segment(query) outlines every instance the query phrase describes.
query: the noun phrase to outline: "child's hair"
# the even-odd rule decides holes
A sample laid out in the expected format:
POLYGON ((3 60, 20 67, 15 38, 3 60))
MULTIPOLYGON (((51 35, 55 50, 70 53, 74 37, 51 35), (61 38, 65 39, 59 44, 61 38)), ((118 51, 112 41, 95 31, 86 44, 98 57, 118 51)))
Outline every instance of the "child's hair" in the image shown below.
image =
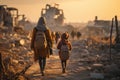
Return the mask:
POLYGON ((68 39, 69 37, 69 36, 68 32, 66 32, 62 34, 61 38, 64 39, 68 39))

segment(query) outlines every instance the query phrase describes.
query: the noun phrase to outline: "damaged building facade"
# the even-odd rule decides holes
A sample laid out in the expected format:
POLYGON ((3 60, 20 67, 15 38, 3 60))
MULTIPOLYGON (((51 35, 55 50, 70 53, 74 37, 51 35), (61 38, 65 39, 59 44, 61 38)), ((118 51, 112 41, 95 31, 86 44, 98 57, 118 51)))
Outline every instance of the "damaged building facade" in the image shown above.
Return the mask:
POLYGON ((19 14, 19 10, 17 8, 13 7, 9 7, 6 5, 0 5, 0 27, 3 28, 4 28, 4 27, 9 29, 9 31, 12 31, 15 27, 19 28, 17 27, 22 28, 24 29, 25 25, 25 24, 29 23, 29 24, 31 23, 27 21, 25 15, 23 14, 19 14))
MULTIPOLYGON (((108 36, 109 36, 112 23, 112 21, 110 20, 99 20, 97 16, 95 16, 95 20, 93 21, 88 22, 87 27, 88 31, 90 34, 91 35, 95 34, 94 35, 108 36)), ((117 35, 115 34, 116 30, 115 23, 112 25, 114 25, 113 30, 114 35, 117 35)), ((120 27, 120 24, 118 24, 118 27, 120 27)), ((117 22, 120 23, 120 21, 117 22)))
POLYGON ((89 34, 88 35, 88 39, 91 39, 89 38, 94 39, 97 41, 101 41, 102 42, 103 40, 107 41, 103 43, 106 43, 104 44, 111 45, 111 47, 115 49, 119 52, 120 50, 120 21, 117 20, 117 16, 116 15, 113 19, 112 17, 112 20, 98 20, 98 17, 96 16, 94 21, 89 22, 87 26, 87 30, 89 34))
POLYGON ((41 16, 45 17, 48 25, 50 26, 48 27, 53 27, 62 26, 62 25, 64 22, 64 14, 63 10, 58 8, 59 6, 59 4, 54 4, 54 6, 52 6, 48 4, 46 4, 46 7, 41 10, 41 16))
POLYGON ((100 36, 104 35, 105 36, 109 34, 110 29, 111 25, 111 21, 109 20, 98 20, 98 18, 99 17, 95 16, 95 20, 90 22, 89 21, 87 25, 88 33, 89 31, 90 35, 94 35, 92 34, 97 35, 102 35, 100 36))
POLYGON ((6 5, 0 5, 0 24, 4 26, 13 26, 17 25, 18 13, 18 9, 13 7, 9 7, 6 5))

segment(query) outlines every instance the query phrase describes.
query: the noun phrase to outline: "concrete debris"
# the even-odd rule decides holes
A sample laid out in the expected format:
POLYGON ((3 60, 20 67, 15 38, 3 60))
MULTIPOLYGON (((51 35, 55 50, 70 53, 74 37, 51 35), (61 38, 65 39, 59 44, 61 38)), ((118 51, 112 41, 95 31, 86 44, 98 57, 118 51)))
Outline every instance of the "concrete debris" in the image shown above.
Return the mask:
MULTIPOLYGON (((102 34, 96 31, 100 30, 103 34, 104 31, 102 26, 102 30, 100 26, 98 27, 100 28, 95 27, 97 28, 92 27, 92 29, 89 25, 88 29, 90 34, 89 36, 82 39, 82 38, 78 40, 71 40, 73 48, 70 55, 70 60, 69 62, 74 65, 70 65, 76 69, 77 70, 72 69, 73 73, 79 73, 79 69, 81 73, 84 69, 85 70, 89 71, 89 77, 94 80, 96 79, 113 80, 120 80, 120 53, 118 49, 117 48, 117 51, 115 47, 119 48, 119 44, 112 45, 111 51, 111 55, 109 54, 110 52, 110 48, 109 50, 110 45, 110 41, 108 37, 109 36, 99 36, 102 34), (94 36, 93 33, 96 33, 94 36), (73 64, 77 63, 76 64, 76 65, 73 64)), ((33 63, 33 52, 30 48, 31 31, 31 27, 28 28, 27 26, 31 26, 28 24, 32 24, 30 22, 25 20, 25 15, 22 15, 23 19, 21 21, 20 20, 18 25, 17 22, 13 29, 10 28, 12 27, 13 28, 13 24, 12 21, 9 21, 5 19, 2 19, 2 16, 0 15, 1 19, 0 24, 0 67, 1 72, 0 75, 0 79, 2 74, 3 78, 3 80, 18 80, 19 78, 24 80, 26 71, 33 63), (9 30, 14 30, 10 32, 9 31, 9 30)), ((62 25, 63 24, 64 16, 63 10, 59 9, 58 6, 60 5, 56 4, 53 8, 51 5, 47 4, 45 9, 42 8, 41 15, 46 17, 49 23, 47 24, 52 24, 52 26, 60 25, 62 25), (44 11, 44 9, 45 10, 45 14, 44 11)), ((1 5, 0 7, 0 11, 4 11, 4 9, 8 9, 9 11, 13 10, 18 11, 18 9, 14 8, 5 8, 8 6, 4 5, 1 5)), ((52 28, 54 29, 64 31, 64 30, 68 31, 72 31, 73 28, 67 25, 69 28, 63 27, 65 28, 52 28), (66 29, 70 29, 71 30, 66 30, 66 29)), ((56 53, 58 53, 58 50, 54 49, 56 50, 53 50, 56 56, 56 53)), ((10 13, 8 19, 11 20, 10 18, 13 18, 10 13)), ((20 15, 17 13, 15 19, 17 16, 17 19, 20 15)), ((115 38, 113 36, 112 41, 113 43, 115 38)), ((58 61, 58 56, 56 58, 51 59, 57 59, 58 61)), ((97 21, 97 25, 99 22, 100 21, 97 21)), ((4 13, 8 13, 10 12, 6 12, 4 13)))
POLYGON ((92 79, 96 79, 103 80, 104 79, 104 75, 101 73, 90 73, 90 78, 92 79))
POLYGON ((31 32, 27 33, 26 31, 22 30, 17 31, 13 31, 10 33, 6 30, 4 28, 0 28, 0 52, 2 55, 2 62, 4 66, 4 69, 3 74, 1 74, 0 75, 1 77, 1 75, 4 76, 2 78, 0 77, 0 78, 4 80, 18 80, 19 76, 20 76, 21 79, 23 77, 24 79, 23 73, 25 71, 21 72, 21 71, 25 69, 24 68, 29 64, 32 64, 33 62, 33 54, 29 46, 30 46, 30 37, 29 39, 28 34, 31 32), (16 79, 13 78, 17 77, 16 78, 16 79))

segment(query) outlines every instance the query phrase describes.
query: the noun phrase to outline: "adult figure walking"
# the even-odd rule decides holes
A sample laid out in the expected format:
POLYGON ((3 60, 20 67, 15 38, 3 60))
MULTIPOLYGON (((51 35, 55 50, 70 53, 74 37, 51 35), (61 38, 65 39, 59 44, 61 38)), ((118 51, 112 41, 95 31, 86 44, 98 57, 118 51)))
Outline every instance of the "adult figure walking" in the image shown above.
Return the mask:
POLYGON ((80 34, 82 33, 78 31, 76 34, 77 36, 78 41, 79 40, 82 34, 80 34))
POLYGON ((55 36, 56 45, 57 44, 60 38, 60 32, 56 32, 55 34, 56 38, 55 36))
POLYGON ((31 42, 31 48, 34 52, 34 60, 37 61, 38 59, 39 63, 40 69, 42 76, 44 76, 44 72, 46 64, 46 58, 49 57, 50 53, 50 49, 52 46, 51 32, 50 29, 48 29, 47 25, 46 27, 46 22, 44 17, 40 17, 38 21, 37 25, 33 30, 31 42))
POLYGON ((73 30, 72 29, 71 36, 74 41, 75 35, 76 37, 76 32, 73 30))

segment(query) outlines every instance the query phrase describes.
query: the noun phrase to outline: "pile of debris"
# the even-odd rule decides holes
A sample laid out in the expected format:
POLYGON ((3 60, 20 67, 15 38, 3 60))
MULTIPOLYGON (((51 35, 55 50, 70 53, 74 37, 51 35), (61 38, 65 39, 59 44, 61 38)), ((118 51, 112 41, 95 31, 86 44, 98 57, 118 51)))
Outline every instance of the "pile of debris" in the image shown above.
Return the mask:
MULTIPOLYGON (((104 47, 107 46, 106 48, 102 48, 101 47, 101 46, 103 47, 103 45, 102 45, 101 44, 101 43, 94 41, 94 43, 89 46, 87 45, 85 40, 82 41, 78 43, 84 43, 83 47, 84 46, 87 46, 82 48, 86 50, 82 50, 78 51, 81 52, 81 57, 79 62, 86 62, 88 66, 87 65, 87 70, 91 71, 90 72, 90 76, 91 80, 120 80, 120 73, 119 75, 120 71, 120 52, 119 52, 114 49, 111 50, 111 54, 112 53, 110 57, 110 53, 109 55, 110 51, 108 47, 110 46, 106 45, 105 44, 104 47), (111 58, 112 56, 112 60, 111 58), (94 44, 95 43, 97 44, 94 44)), ((80 46, 82 46, 81 44, 80 46)))
POLYGON ((9 32, 4 32, 4 29, 0 29, 1 33, 0 31, 0 73, 1 71, 0 75, 0 79, 3 80, 24 80, 22 79, 18 79, 21 78, 27 78, 24 74, 28 68, 32 65, 33 61, 33 56, 32 52, 30 48, 30 35, 29 35, 25 33, 20 34, 17 32, 15 32, 15 31, 9 34, 9 32))

